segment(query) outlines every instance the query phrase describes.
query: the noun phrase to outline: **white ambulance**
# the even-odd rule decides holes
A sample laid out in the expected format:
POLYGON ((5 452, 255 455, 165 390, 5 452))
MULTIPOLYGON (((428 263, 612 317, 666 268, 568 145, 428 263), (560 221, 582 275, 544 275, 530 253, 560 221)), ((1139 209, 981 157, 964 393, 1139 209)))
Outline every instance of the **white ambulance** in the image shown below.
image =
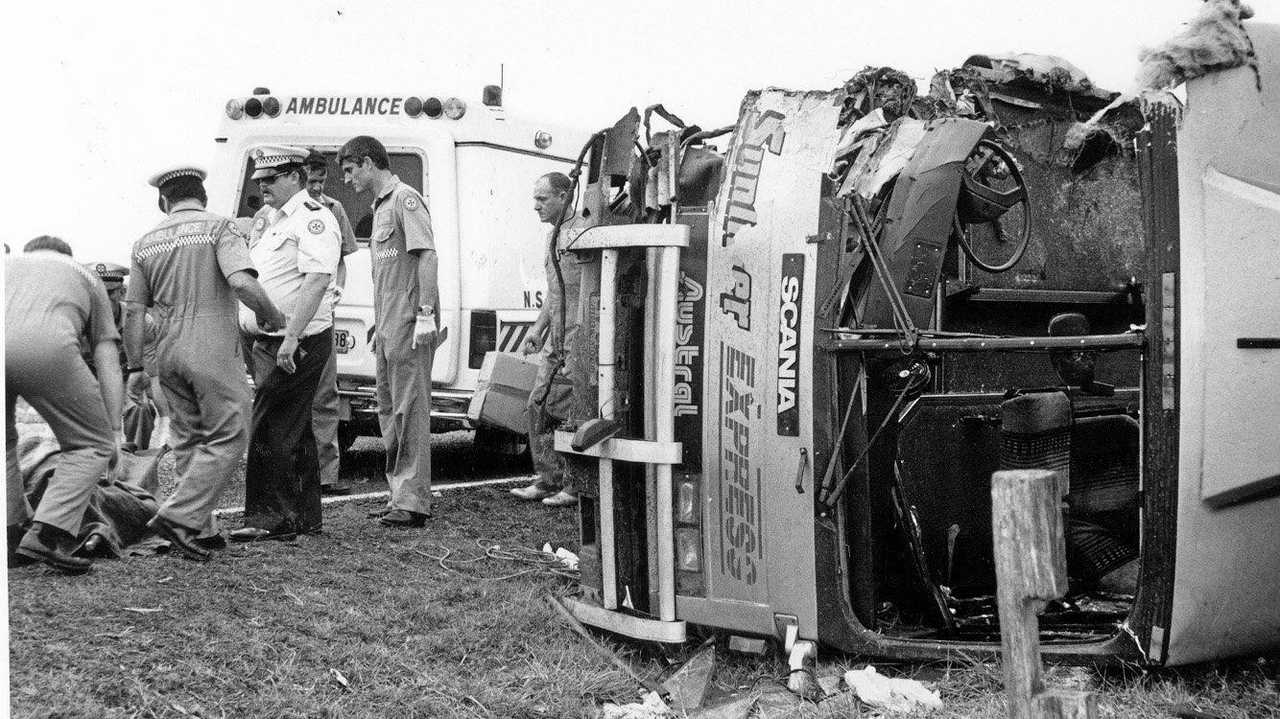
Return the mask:
POLYGON ((256 183, 249 179, 252 170, 251 149, 263 143, 284 143, 317 149, 331 160, 325 194, 343 203, 362 249, 347 258, 347 283, 336 313, 335 334, 341 404, 340 440, 344 449, 360 434, 376 435, 375 363, 370 344, 374 331, 369 245, 373 197, 356 193, 342 182, 335 155, 344 142, 357 135, 371 135, 387 146, 392 173, 422 193, 429 206, 439 260, 439 287, 442 324, 448 328, 448 338, 436 352, 433 369, 432 424, 435 431, 474 428, 466 413, 487 351, 518 352, 545 296, 544 251, 545 231, 532 208, 532 186, 539 176, 554 171, 568 173, 589 133, 513 117, 502 108, 500 89, 486 86, 481 102, 414 94, 363 96, 282 95, 258 87, 251 96, 229 99, 216 141, 218 150, 209 181, 212 210, 235 218, 251 217, 263 202, 256 183))

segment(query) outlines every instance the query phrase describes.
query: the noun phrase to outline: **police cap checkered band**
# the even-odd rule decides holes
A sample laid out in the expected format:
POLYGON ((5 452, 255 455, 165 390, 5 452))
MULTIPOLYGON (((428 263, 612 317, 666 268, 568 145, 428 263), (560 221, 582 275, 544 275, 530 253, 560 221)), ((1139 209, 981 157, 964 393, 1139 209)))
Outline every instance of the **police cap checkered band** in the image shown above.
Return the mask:
POLYGON ((85 263, 85 267, 94 272, 105 282, 123 282, 124 278, 129 274, 129 268, 123 266, 118 264, 106 262, 101 262, 97 263, 85 263))
POLYGON ((200 168, 189 165, 182 165, 161 171, 152 176, 147 182, 152 186, 158 188, 171 181, 183 177, 194 177, 202 182, 207 176, 206 171, 200 168))
POLYGON ((264 145, 254 149, 251 154, 254 160, 254 172, 250 179, 258 179, 275 175, 281 170, 289 166, 303 164, 308 154, 307 149, 298 147, 279 145, 264 145))

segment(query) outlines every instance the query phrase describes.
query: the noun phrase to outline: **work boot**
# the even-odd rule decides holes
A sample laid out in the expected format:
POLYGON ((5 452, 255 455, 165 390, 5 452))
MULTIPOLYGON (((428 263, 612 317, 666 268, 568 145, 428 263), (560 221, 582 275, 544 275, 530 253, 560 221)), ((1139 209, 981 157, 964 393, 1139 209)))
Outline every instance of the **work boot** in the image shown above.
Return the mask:
POLYGON ((552 507, 561 507, 576 506, 579 501, 576 491, 566 488, 551 496, 542 499, 542 504, 552 507))
POLYGON ((7 564, 9 568, 13 568, 25 566, 35 563, 37 560, 17 553, 17 549, 21 541, 27 530, 25 525, 17 524, 7 526, 7 540, 6 544, 7 552, 7 564))
POLYGON ((429 515, 402 509, 393 509, 378 520, 383 524, 389 526, 405 528, 416 528, 423 527, 429 515))
POLYGON ((92 560, 72 555, 78 545, 76 538, 66 531, 53 526, 35 522, 23 537, 16 551, 18 555, 41 561, 54 568, 68 574, 83 574, 91 568, 92 560))
POLYGON ((558 487, 547 485, 539 480, 527 486, 519 488, 513 488, 509 490, 511 494, 522 500, 532 501, 541 500, 554 495, 559 491, 558 487))
POLYGON ((169 521, 157 514, 146 524, 149 528, 168 541, 186 558, 195 561, 208 561, 211 557, 211 552, 198 544, 197 531, 169 521))

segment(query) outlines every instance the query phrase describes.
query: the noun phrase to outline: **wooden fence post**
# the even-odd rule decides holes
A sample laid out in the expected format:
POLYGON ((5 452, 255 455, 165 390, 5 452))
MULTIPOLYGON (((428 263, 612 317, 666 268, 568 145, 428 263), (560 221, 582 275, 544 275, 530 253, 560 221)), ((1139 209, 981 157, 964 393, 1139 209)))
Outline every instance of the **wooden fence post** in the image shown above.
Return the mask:
POLYGON ((1033 469, 998 471, 992 477, 993 532, 998 604, 1002 641, 1002 665, 1011 719, 1091 719, 1096 716, 1096 700, 1091 692, 1044 691, 1039 643, 1039 614, 1049 601, 1063 596, 1067 590, 1066 556, 1061 503, 1065 489, 1060 475, 1053 471, 1033 469))

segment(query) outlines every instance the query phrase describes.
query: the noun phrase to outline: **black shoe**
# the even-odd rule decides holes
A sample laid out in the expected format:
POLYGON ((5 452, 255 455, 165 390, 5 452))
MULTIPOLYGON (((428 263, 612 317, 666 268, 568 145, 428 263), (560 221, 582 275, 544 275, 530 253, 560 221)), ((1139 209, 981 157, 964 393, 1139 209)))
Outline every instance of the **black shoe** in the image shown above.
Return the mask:
POLYGON ((353 490, 352 486, 348 483, 334 483, 330 484, 322 484, 320 490, 322 495, 337 496, 343 496, 351 494, 353 490))
POLYGON ((387 508, 383 508, 371 511, 365 516, 368 518, 375 519, 379 519, 385 516, 391 512, 391 510, 387 508))
POLYGON ((36 522, 24 535, 15 553, 30 559, 42 561, 46 564, 65 573, 72 574, 82 574, 90 569, 92 565, 91 560, 85 558, 72 556, 72 552, 76 549, 78 543, 73 536, 63 530, 36 522))
POLYGON ((28 527, 25 525, 18 525, 9 525, 7 529, 7 564, 9 568, 14 568, 26 566, 36 563, 38 560, 17 553, 18 546, 26 532, 28 527))
POLYGON ((378 520, 383 524, 389 526, 405 528, 419 528, 424 526, 429 515, 401 509, 393 509, 378 520))
POLYGON ((224 550, 227 546, 227 540, 220 534, 207 537, 196 538, 195 543, 202 548, 208 551, 224 550))
POLYGON ((200 546, 196 531, 169 521, 157 514, 146 525, 163 538, 167 540, 186 558, 195 561, 208 561, 211 557, 211 552, 200 546))
POLYGON ((256 527, 245 527, 230 531, 229 536, 232 541, 241 542, 263 541, 268 540, 284 541, 296 539, 298 533, 290 531, 279 531, 256 527))

